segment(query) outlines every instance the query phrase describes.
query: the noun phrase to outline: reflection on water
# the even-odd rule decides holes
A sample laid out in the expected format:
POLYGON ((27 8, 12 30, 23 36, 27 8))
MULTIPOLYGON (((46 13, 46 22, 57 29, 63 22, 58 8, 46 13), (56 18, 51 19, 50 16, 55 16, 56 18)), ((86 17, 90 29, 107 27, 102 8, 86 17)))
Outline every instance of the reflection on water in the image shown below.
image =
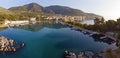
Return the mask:
POLYGON ((21 26, 16 26, 12 27, 15 28, 27 30, 31 31, 36 32, 42 29, 43 28, 47 27, 48 28, 52 28, 57 29, 67 27, 64 25, 61 26, 61 24, 51 23, 43 22, 41 23, 33 24, 21 26))

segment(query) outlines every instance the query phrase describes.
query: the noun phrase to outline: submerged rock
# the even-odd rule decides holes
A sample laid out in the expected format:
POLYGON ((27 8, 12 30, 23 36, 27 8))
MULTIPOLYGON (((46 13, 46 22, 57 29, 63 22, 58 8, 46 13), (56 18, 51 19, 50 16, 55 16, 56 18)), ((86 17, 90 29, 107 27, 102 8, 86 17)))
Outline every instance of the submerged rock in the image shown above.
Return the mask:
POLYGON ((65 51, 64 54, 64 58, 104 58, 98 53, 96 53, 92 51, 87 51, 81 52, 78 54, 77 54, 73 52, 65 51))
POLYGON ((22 47, 24 47, 24 43, 19 43, 15 41, 12 39, 6 38, 8 37, 0 36, 0 52, 14 52, 18 49, 22 47))
POLYGON ((65 50, 64 57, 65 58, 77 58, 76 54, 72 52, 66 51, 65 50))

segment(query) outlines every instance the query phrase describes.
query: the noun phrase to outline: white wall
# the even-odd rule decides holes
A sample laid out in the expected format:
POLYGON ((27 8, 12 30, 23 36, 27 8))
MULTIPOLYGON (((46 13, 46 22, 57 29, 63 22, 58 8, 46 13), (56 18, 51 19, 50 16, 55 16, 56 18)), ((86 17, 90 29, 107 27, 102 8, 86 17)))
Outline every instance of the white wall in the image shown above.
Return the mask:
POLYGON ((18 24, 29 23, 29 21, 27 20, 23 21, 11 21, 10 25, 11 24, 18 24))

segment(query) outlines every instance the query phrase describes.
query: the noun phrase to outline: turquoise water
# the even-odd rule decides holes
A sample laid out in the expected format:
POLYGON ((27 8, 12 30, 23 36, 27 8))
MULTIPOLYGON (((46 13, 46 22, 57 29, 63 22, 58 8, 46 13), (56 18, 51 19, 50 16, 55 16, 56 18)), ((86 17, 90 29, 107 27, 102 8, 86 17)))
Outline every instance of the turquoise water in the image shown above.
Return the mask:
POLYGON ((25 26, 10 28, 4 30, 0 32, 1 37, 2 36, 6 36, 15 40, 24 42, 25 43, 25 47, 21 49, 14 53, 8 54, 0 54, 0 58, 63 58, 63 52, 66 50, 75 51, 73 52, 78 52, 88 50, 96 51, 96 52, 107 49, 107 48, 111 48, 115 47, 113 48, 117 47, 113 44, 110 45, 104 42, 98 41, 96 42, 93 38, 88 36, 89 35, 86 35, 81 32, 73 30, 70 30, 72 29, 68 27, 60 24, 50 23, 41 23, 43 24, 38 24, 25 26))

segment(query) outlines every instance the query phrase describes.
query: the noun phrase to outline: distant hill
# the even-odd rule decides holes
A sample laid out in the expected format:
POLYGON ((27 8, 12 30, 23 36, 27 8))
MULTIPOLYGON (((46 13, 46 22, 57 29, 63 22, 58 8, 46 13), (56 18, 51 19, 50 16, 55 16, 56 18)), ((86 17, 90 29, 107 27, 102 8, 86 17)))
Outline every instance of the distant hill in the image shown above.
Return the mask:
POLYGON ((26 12, 30 12, 39 13, 43 13, 56 14, 66 15, 71 16, 87 16, 88 18, 89 20, 89 18, 92 19, 95 17, 99 17, 101 16, 91 13, 86 13, 81 10, 76 9, 64 6, 60 6, 56 5, 52 6, 44 7, 36 3, 29 3, 31 4, 22 5, 24 6, 12 7, 8 9, 12 11, 26 12))
POLYGON ((9 8, 9 10, 14 11, 21 11, 19 12, 23 11, 27 11, 30 12, 28 11, 33 12, 38 12, 38 13, 42 12, 42 9, 43 7, 35 3, 31 3, 29 4, 28 4, 21 6, 9 8))
POLYGON ((31 4, 22 5, 24 6, 13 7, 9 8, 9 10, 13 11, 26 12, 24 11, 28 12, 41 13, 54 13, 51 9, 45 8, 36 3, 29 3, 31 4))
POLYGON ((73 16, 81 16, 82 14, 82 16, 86 14, 82 11, 77 9, 69 8, 71 7, 59 6, 48 6, 50 7, 45 7, 49 9, 50 9, 56 14, 68 15, 73 16))
POLYGON ((8 20, 16 20, 17 18, 16 13, 13 12, 7 9, 0 7, 0 24, 3 24, 5 22, 3 21, 7 19, 8 20))
POLYGON ((15 14, 13 12, 1 7, 0 8, 0 14, 15 14))

